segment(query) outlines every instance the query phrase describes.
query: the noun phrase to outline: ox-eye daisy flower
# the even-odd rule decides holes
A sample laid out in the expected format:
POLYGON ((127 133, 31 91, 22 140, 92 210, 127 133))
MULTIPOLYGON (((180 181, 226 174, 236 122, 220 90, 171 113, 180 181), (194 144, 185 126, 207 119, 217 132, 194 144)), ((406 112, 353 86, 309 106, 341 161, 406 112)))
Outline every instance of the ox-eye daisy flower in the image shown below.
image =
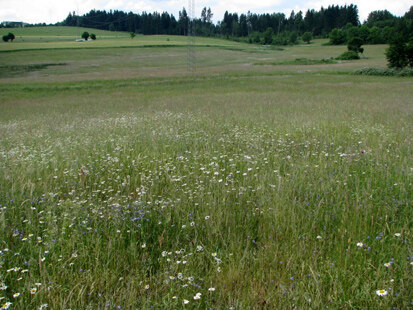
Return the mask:
POLYGON ((378 296, 385 296, 389 293, 385 290, 377 290, 376 293, 378 296))
POLYGON ((357 247, 362 247, 365 245, 361 242, 358 242, 357 245, 357 247))
POLYGON ((6 303, 2 305, 1 309, 9 309, 9 307, 10 307, 12 303, 10 302, 6 302, 6 303))

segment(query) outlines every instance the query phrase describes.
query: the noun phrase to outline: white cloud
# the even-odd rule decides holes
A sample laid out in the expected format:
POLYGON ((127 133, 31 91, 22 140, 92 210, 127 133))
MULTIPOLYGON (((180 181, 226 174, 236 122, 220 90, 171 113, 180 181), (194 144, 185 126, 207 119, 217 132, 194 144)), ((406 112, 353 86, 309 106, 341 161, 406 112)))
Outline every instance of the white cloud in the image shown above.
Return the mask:
MULTIPOLYGON (((188 0, 74 0, 0 0, 0 21, 7 20, 23 21, 32 23, 41 22, 52 23, 64 20, 70 11, 75 11, 83 14, 88 12, 92 9, 108 10, 115 9, 140 13, 143 11, 151 12, 156 11, 161 12, 166 11, 177 16, 179 11, 188 6, 188 0)), ((211 7, 214 17, 214 22, 221 21, 226 10, 232 13, 246 13, 249 11, 256 13, 273 12, 283 12, 288 16, 293 8, 296 12, 300 10, 304 12, 308 9, 314 9, 319 10, 322 6, 326 7, 333 4, 343 5, 353 3, 358 6, 361 21, 367 18, 368 14, 374 10, 382 10, 386 9, 398 16, 402 15, 409 9, 410 5, 407 0, 377 0, 373 1, 367 0, 355 0, 351 1, 343 0, 298 0, 294 1, 280 0, 261 0, 253 2, 250 0, 229 0, 225 1, 211 0, 197 0, 195 11, 198 17, 203 7, 211 7)))
POLYGON ((411 4, 408 4, 408 1, 402 0, 376 0, 372 1, 368 0, 355 0, 351 1, 341 0, 337 0, 333 1, 329 0, 318 0, 314 1, 304 1, 303 5, 306 9, 309 8, 320 9, 322 5, 325 8, 332 4, 339 5, 347 5, 354 4, 358 6, 359 12, 359 17, 361 22, 367 19, 369 13, 376 10, 387 10, 396 16, 400 16, 407 12, 411 4))

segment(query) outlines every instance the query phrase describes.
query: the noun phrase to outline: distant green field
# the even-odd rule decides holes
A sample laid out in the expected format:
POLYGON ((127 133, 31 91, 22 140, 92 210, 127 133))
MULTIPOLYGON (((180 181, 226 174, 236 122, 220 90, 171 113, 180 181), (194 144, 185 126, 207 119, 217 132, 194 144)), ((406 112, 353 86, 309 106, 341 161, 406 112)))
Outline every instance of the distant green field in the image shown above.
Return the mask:
POLYGON ((196 72, 188 71, 187 37, 139 36, 132 40, 125 34, 93 31, 99 36, 96 42, 74 42, 78 28, 25 28, 15 42, 0 45, 0 307, 13 309, 144 309, 408 309, 412 302, 412 208, 413 78, 362 76, 353 75, 354 70, 366 67, 386 68, 385 45, 366 46, 362 59, 355 61, 332 61, 347 47, 322 45, 325 41, 280 48, 245 44, 216 39, 198 38, 195 57, 196 72))
POLYGON ((74 27, 60 26, 49 26, 45 27, 41 27, 9 28, 0 28, 0 36, 11 32, 19 39, 21 37, 56 37, 54 38, 63 37, 79 37, 85 31, 96 34, 97 36, 118 37, 122 37, 129 36, 129 34, 124 32, 115 32, 96 29, 90 28, 74 27))
MULTIPOLYGON (((31 27, 27 28, 0 28, 0 37, 11 32, 16 36, 15 42, 4 43, 0 44, 0 51, 9 50, 36 49, 73 48, 94 48, 117 47, 140 47, 145 45, 166 46, 187 45, 188 41, 186 37, 180 36, 172 36, 164 35, 150 36, 138 35, 133 39, 130 38, 129 33, 104 31, 95 29, 75 27, 31 27), (76 42, 85 31, 96 34, 98 40, 86 42, 76 42)), ((229 41, 210 38, 198 38, 195 45, 212 45, 235 46, 239 46, 239 43, 229 41)))

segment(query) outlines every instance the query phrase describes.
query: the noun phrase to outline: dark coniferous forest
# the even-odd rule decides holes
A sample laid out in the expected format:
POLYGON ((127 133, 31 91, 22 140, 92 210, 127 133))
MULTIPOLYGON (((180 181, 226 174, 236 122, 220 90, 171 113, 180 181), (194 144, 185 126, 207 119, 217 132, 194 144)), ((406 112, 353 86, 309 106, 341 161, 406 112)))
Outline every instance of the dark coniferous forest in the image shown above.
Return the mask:
MULTIPOLYGON (((245 41, 251 43, 274 44, 284 45, 297 43, 299 38, 305 33, 310 34, 314 37, 323 38, 330 37, 330 44, 345 44, 354 37, 361 38, 364 44, 378 44, 389 43, 396 37, 402 37, 406 42, 413 37, 413 5, 404 16, 398 17, 385 10, 371 12, 365 22, 361 25, 357 6, 352 4, 343 6, 334 5, 318 10, 308 10, 304 12, 291 12, 289 17, 282 13, 273 13, 257 14, 253 13, 241 14, 225 12, 223 19, 214 24, 212 20, 214 14, 210 8, 202 8, 201 17, 193 20, 197 36, 207 36, 222 37, 238 41, 245 41)), ((82 16, 70 13, 65 20, 56 25, 87 27, 113 31, 124 31, 148 35, 164 34, 171 35, 187 35, 188 15, 184 7, 177 17, 166 12, 160 13, 156 12, 152 13, 143 12, 139 15, 133 12, 92 10, 82 16)))

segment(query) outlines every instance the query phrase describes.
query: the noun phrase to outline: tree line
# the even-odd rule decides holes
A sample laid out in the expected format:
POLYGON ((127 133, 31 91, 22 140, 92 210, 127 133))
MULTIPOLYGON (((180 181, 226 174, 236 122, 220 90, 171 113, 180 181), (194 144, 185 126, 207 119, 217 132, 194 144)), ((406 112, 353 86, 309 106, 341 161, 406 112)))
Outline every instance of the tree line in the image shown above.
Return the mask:
MULTIPOLYGON (((210 8, 203 7, 200 18, 191 19, 197 36, 206 36, 223 37, 234 40, 252 43, 285 45, 297 43, 299 38, 309 43, 313 37, 322 38, 330 38, 330 44, 347 44, 355 38, 360 39, 363 44, 379 44, 390 43, 397 37, 401 36, 406 43, 413 35, 413 6, 401 17, 395 16, 386 10, 371 12, 365 22, 361 24, 359 19, 358 8, 355 4, 340 6, 334 5, 318 10, 308 10, 304 13, 292 11, 288 17, 283 13, 271 13, 258 14, 249 12, 245 14, 230 13, 226 11, 222 19, 216 23, 211 22, 214 15, 210 8)), ((187 35, 189 17, 184 7, 176 17, 168 12, 138 13, 119 11, 92 10, 81 16, 70 12, 65 20, 54 25, 83 27, 114 31, 122 31, 147 35, 165 34, 170 35, 187 35)))
POLYGON ((335 28, 331 31, 329 36, 331 44, 338 45, 347 43, 354 38, 359 38, 363 44, 390 44, 396 39, 401 39, 406 42, 413 37, 413 5, 408 12, 407 11, 403 17, 396 17, 386 10, 378 11, 374 11, 369 14, 365 23, 356 27, 352 24, 348 24, 344 27, 340 28, 335 28))
MULTIPOLYGON (((358 9, 356 5, 337 6, 333 5, 318 11, 309 9, 306 13, 292 11, 289 17, 282 13, 273 13, 257 14, 253 13, 241 14, 225 12, 223 19, 215 24, 212 21, 213 14, 210 8, 202 8, 201 18, 193 19, 197 35, 206 36, 247 37, 256 33, 264 33, 268 28, 272 28, 275 35, 288 32, 300 35, 306 32, 310 32, 315 36, 327 36, 332 29, 345 27, 349 23, 355 26, 359 25, 358 9)), ((104 30, 132 32, 150 35, 156 34, 185 35, 188 22, 188 14, 184 7, 177 17, 166 12, 160 13, 156 12, 152 13, 145 12, 138 14, 132 12, 92 10, 82 16, 69 13, 68 17, 58 25, 95 28, 104 30)))

